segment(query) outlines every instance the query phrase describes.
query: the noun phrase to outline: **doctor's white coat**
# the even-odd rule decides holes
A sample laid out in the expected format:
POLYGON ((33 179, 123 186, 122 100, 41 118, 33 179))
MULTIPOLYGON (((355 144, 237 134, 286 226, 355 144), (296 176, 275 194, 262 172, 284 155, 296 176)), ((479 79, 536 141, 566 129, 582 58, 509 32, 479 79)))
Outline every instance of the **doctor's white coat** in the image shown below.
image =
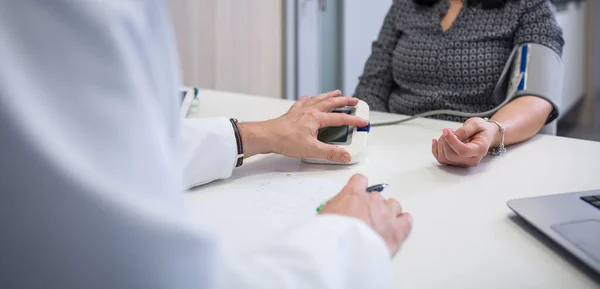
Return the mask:
POLYGON ((227 119, 179 120, 177 93, 179 85, 177 58, 166 6, 158 0, 0 0, 0 288, 79 288, 83 289, 104 288, 169 288, 389 288, 392 282, 391 263, 384 241, 361 221, 341 216, 320 216, 250 256, 231 256, 208 235, 188 224, 183 204, 183 188, 230 176, 235 163, 236 149, 232 127, 227 119))

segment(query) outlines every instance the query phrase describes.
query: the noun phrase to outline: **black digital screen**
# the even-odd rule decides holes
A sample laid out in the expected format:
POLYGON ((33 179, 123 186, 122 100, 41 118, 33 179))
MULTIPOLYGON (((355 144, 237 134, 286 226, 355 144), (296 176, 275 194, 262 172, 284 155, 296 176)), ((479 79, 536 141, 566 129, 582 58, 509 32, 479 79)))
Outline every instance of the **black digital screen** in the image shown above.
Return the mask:
POLYGON ((317 139, 322 142, 329 143, 344 143, 347 141, 349 128, 348 126, 340 126, 338 127, 328 127, 320 130, 318 134, 317 139))
MULTIPOLYGON (((325 143, 344 143, 348 141, 349 130, 349 126, 340 126, 336 127, 327 127, 319 130, 317 137, 318 140, 325 143)), ((339 113, 344 113, 352 115, 353 109, 343 109, 341 110, 335 110, 332 112, 339 113)))

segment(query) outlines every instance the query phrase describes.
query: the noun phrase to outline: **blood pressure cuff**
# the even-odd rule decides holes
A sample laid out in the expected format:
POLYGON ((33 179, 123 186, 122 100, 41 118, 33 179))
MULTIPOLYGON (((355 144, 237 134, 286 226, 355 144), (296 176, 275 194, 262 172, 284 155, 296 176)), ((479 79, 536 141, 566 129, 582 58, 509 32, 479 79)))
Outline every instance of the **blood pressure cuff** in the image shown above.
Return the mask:
POLYGON ((512 99, 524 96, 534 96, 542 98, 546 100, 552 104, 553 110, 545 123, 550 123, 558 117, 562 99, 563 83, 563 63, 560 55, 552 49, 546 46, 538 44, 529 43, 515 47, 504 69, 500 79, 499 85, 505 88, 497 90, 499 92, 494 95, 494 101, 498 104, 502 103, 508 98, 512 99))

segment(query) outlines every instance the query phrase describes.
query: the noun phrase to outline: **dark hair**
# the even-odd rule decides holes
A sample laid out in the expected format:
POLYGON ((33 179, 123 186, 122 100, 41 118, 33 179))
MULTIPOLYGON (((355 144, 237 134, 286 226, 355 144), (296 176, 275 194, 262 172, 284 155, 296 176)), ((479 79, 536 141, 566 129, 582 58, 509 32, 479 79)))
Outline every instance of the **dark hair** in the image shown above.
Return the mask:
MULTIPOLYGON (((465 0, 466 4, 472 6, 476 6, 480 5, 484 9, 489 9, 500 8, 507 2, 511 0, 465 0)), ((421 5, 431 6, 435 4, 441 0, 413 0, 416 4, 421 5)), ((447 0, 443 0, 441 1, 445 1, 447 0)))

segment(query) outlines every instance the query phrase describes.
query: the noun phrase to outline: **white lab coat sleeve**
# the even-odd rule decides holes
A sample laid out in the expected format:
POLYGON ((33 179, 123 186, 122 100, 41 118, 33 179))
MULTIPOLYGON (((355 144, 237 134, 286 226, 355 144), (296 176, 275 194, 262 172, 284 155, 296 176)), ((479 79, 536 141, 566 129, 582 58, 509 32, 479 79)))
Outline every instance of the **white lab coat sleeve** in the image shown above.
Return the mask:
POLYGON ((382 289, 391 287, 393 283, 391 260, 387 246, 383 240, 375 231, 359 220, 354 218, 336 215, 321 215, 305 225, 290 232, 284 237, 237 261, 230 261, 222 267, 223 271, 219 279, 220 288, 260 288, 264 289, 289 288, 311 288, 330 289, 375 288, 382 289))
POLYGON ((182 139, 183 171, 183 182, 186 189, 216 180, 230 177, 233 169, 237 160, 237 143, 231 122, 226 118, 199 118, 197 119, 183 119, 181 131, 182 139))
MULTIPOLYGON (((213 237, 197 229, 186 214, 181 182, 180 143, 176 69, 173 55, 175 48, 167 30, 166 8, 161 1, 112 1, 33 0, 29 1, 0 1, 0 114, 0 172, 4 173, 0 185, 0 288, 50 288, 213 289, 220 277, 225 288, 387 288, 390 280, 389 263, 383 243, 373 231, 357 220, 336 216, 322 216, 249 256, 233 258, 221 256, 213 237)), ((227 176, 233 166, 235 152, 233 130, 224 119, 186 121, 183 126, 191 133, 190 160, 203 162, 207 169, 196 173, 194 181, 201 182, 227 176)))

